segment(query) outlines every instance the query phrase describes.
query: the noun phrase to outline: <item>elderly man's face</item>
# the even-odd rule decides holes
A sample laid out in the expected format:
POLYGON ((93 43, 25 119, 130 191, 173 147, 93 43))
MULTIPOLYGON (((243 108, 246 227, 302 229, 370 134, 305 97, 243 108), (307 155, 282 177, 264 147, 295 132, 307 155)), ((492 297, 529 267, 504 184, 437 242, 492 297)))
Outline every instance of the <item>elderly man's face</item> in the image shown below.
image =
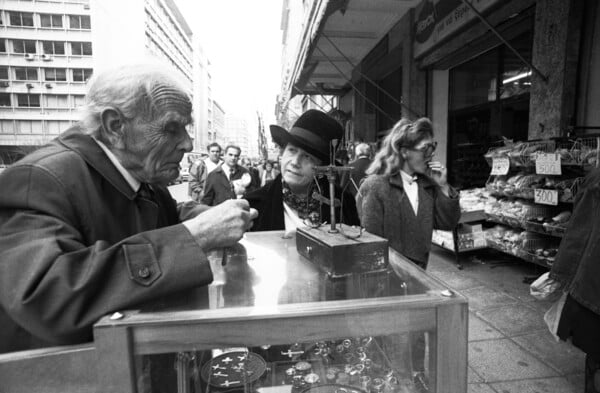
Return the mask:
POLYGON ((302 188, 307 186, 312 182, 314 175, 314 167, 320 165, 321 161, 301 148, 289 143, 285 148, 281 157, 282 177, 292 190, 302 188))
POLYGON ((188 98, 174 89, 165 88, 160 97, 155 103, 156 119, 150 121, 139 116, 127 123, 123 141, 126 154, 122 163, 124 167, 128 170, 140 181, 153 184, 161 184, 165 185, 176 179, 179 173, 179 164, 185 152, 191 151, 193 147, 192 141, 186 129, 191 122, 191 104, 188 98))

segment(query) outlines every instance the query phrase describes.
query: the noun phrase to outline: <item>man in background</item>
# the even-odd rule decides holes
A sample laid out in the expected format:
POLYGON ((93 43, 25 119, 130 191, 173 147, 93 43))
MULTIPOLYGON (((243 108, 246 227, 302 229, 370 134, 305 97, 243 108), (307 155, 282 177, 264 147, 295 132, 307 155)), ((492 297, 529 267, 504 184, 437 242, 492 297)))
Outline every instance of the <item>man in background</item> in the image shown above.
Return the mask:
POLYGON ((349 173, 344 173, 342 187, 348 187, 349 192, 356 198, 357 191, 360 186, 360 182, 366 177, 366 171, 372 162, 371 157, 371 149, 369 145, 365 143, 360 143, 355 148, 355 160, 347 164, 354 169, 349 173))
POLYGON ((221 152, 221 147, 218 143, 214 142, 207 146, 207 148, 209 155, 204 159, 198 159, 192 163, 189 170, 190 178, 188 193, 193 201, 199 202, 203 199, 207 175, 223 163, 220 158, 221 152))
POLYGON ((242 196, 245 192, 246 188, 250 186, 252 182, 252 178, 247 169, 237 164, 241 154, 241 148, 234 145, 228 145, 225 149, 224 162, 208 175, 206 181, 205 193, 202 199, 202 203, 209 206, 215 206, 229 199, 235 199, 242 196))

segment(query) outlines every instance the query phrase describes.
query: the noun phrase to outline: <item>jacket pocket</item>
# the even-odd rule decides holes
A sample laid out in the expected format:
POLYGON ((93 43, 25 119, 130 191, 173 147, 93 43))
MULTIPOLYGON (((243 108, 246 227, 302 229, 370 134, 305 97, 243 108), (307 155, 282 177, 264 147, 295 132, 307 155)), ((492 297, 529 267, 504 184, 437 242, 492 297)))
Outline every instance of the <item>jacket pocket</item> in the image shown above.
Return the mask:
POLYGON ((162 273, 152 246, 148 244, 143 244, 139 245, 123 245, 125 257, 129 272, 129 278, 141 285, 149 286, 160 277, 162 273))

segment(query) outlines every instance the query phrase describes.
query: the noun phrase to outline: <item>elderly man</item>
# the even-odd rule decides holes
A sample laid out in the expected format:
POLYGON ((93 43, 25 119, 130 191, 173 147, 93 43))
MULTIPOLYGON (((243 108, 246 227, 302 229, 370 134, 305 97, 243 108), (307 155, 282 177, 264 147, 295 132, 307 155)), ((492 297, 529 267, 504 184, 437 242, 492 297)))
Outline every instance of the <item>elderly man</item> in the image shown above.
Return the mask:
POLYGON ((349 192, 355 197, 360 186, 360 182, 366 177, 366 172, 372 161, 370 157, 371 155, 371 147, 365 143, 359 143, 355 148, 355 160, 347 165, 353 168, 350 174, 345 173, 343 179, 342 187, 348 187, 349 192))
POLYGON ((257 214, 244 200, 232 200, 203 212, 195 202, 178 207, 164 186, 178 176, 178 163, 193 146, 185 127, 190 124, 192 104, 186 91, 166 73, 156 67, 139 65, 119 68, 97 76, 89 88, 84 119, 49 144, 6 169, 0 178, 0 252, 0 352, 59 344, 79 343, 92 339, 92 326, 97 319, 110 312, 135 307, 171 294, 205 285, 212 281, 212 274, 206 254, 211 249, 235 244, 249 228, 257 214))

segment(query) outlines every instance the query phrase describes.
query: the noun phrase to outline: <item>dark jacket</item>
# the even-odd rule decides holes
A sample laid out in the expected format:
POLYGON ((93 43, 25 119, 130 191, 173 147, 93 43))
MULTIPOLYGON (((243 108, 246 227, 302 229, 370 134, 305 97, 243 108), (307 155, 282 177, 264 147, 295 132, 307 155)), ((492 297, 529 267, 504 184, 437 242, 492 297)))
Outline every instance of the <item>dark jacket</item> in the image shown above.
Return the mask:
MULTIPOLYGON (((230 181, 223 170, 222 165, 220 165, 208 174, 205 185, 204 194, 201 202, 206 205, 213 206, 217 205, 229 199, 236 199, 236 195, 233 189, 230 181)), ((231 181, 241 179, 243 175, 249 173, 247 169, 239 165, 238 164, 231 178, 231 181)))
POLYGON ((354 169, 349 173, 345 173, 342 177, 342 188, 346 188, 354 197, 356 197, 357 191, 357 187, 360 187, 360 183, 366 176, 366 171, 372 162, 372 160, 365 156, 363 156, 347 164, 354 169))
POLYGON ((574 202, 573 212, 560 246, 549 276, 563 283, 571 296, 579 303, 595 313, 600 315, 600 169, 594 169, 586 178, 581 186, 574 202))
POLYGON ((92 340, 92 324, 101 317, 113 311, 129 309, 173 293, 212 282, 212 273, 206 256, 189 232, 179 221, 176 204, 165 187, 154 187, 157 202, 140 201, 130 186, 91 137, 83 134, 79 128, 72 127, 44 148, 36 151, 5 170, 0 176, 0 253, 0 352, 12 351, 53 344, 72 344, 92 340), (32 335, 43 340, 32 339, 32 335))
POLYGON ((447 197, 433 180, 428 177, 420 175, 417 180, 419 188, 419 202, 418 211, 416 216, 408 198, 405 193, 401 176, 399 172, 391 177, 382 175, 371 175, 365 178, 359 190, 360 194, 357 199, 357 205, 362 225, 367 231, 388 239, 390 247, 413 260, 426 264, 431 246, 432 233, 433 229, 452 230, 457 224, 461 214, 456 191, 451 189, 451 197, 447 197))
MULTIPOLYGON (((273 181, 269 182, 263 187, 248 194, 244 197, 249 201, 251 207, 257 209, 259 214, 252 227, 251 231, 260 231, 281 230, 285 229, 282 184, 282 176, 280 173, 273 181)), ((340 207, 335 209, 337 223, 343 218, 343 224, 354 225, 359 225, 358 216, 353 198, 348 193, 344 193, 343 202, 343 217, 340 217, 340 207)), ((321 214, 322 220, 329 222, 330 212, 329 205, 321 204, 321 214)), ((329 199, 329 186, 326 178, 321 178, 319 184, 325 196, 329 199)), ((341 190, 336 187, 336 197, 340 198, 341 190)))

